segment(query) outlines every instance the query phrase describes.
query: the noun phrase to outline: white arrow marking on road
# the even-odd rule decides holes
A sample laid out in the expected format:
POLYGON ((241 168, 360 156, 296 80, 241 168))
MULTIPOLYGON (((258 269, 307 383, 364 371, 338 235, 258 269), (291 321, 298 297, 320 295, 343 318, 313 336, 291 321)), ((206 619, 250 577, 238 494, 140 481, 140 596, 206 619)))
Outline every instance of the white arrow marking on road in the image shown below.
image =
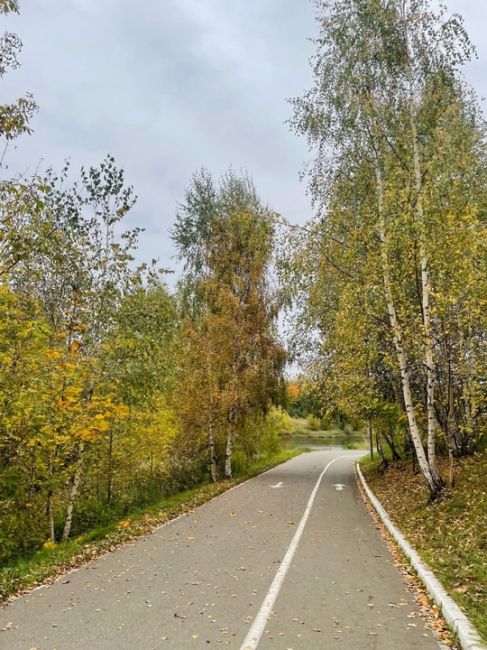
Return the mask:
POLYGON ((346 486, 343 484, 334 484, 333 487, 335 487, 337 491, 343 491, 343 490, 346 486))
POLYGON ((274 485, 273 485, 269 487, 276 489, 274 488, 279 488, 283 487, 283 482, 281 481, 274 485))
POLYGON ((323 478, 330 466, 339 460, 349 458, 349 456, 340 456, 331 460, 321 472, 311 493, 307 504, 294 536, 276 573, 266 596, 257 615, 256 616, 242 645, 240 650, 256 650, 262 636, 272 614, 273 609, 282 585, 293 559, 312 509, 315 498, 323 478))

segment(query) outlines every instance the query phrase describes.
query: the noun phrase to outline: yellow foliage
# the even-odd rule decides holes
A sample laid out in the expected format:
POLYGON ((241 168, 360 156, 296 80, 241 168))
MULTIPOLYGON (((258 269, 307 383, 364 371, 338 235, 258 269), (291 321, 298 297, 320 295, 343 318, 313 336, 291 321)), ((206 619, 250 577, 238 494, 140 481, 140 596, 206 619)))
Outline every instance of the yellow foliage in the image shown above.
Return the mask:
POLYGON ((81 346, 81 344, 77 341, 72 341, 70 344, 69 348, 69 352, 72 354, 78 352, 81 346))
POLYGON ((104 432, 109 430, 110 426, 106 419, 98 419, 96 423, 96 429, 100 432, 104 432))
POLYGON ((129 407, 124 404, 119 404, 113 408, 113 414, 114 416, 123 417, 127 417, 129 413, 129 407))

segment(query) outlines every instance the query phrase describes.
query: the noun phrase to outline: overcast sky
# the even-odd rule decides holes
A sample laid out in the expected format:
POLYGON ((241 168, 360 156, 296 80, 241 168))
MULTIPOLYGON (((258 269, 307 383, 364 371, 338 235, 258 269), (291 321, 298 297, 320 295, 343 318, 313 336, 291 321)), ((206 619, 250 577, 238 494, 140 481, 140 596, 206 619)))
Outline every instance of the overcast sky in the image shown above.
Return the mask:
MULTIPOLYGON (((284 123, 291 113, 286 98, 300 94, 311 83, 307 60, 313 48, 306 38, 315 34, 312 2, 304 0, 64 0, 21 0, 21 15, 1 19, 5 28, 18 32, 24 44, 20 69, 9 73, 2 83, 4 97, 9 100, 27 91, 32 92, 41 109, 33 122, 35 133, 18 141, 8 160, 11 172, 37 168, 38 164, 59 166, 68 156, 75 167, 99 163, 106 153, 113 154, 140 198, 128 223, 145 227, 138 256, 141 261, 158 257, 165 266, 174 266, 174 252, 167 232, 192 173, 203 165, 218 176, 231 165, 236 169, 246 168, 253 177, 262 199, 290 220, 301 223, 310 216, 310 204, 298 175, 308 154, 305 143, 291 133, 284 123)), ((479 59, 468 67, 467 77, 482 97, 487 95, 487 42, 485 38, 487 7, 486 0, 448 0, 448 7, 463 14, 467 28, 478 49, 479 59)))

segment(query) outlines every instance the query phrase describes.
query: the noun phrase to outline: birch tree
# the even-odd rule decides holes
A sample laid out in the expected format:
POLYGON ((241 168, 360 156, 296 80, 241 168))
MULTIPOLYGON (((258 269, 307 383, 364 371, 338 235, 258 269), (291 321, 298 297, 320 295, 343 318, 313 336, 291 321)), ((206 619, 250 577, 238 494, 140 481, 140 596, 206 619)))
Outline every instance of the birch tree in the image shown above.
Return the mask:
MULTIPOLYGON (((438 293, 430 270, 435 245, 429 213, 425 209, 426 191, 440 181, 432 162, 445 152, 442 113, 446 97, 452 98, 452 86, 461 93, 462 85, 458 78, 458 68, 471 54, 471 47, 457 15, 446 19, 444 13, 436 16, 430 11, 427 2, 337 0, 318 3, 319 36, 313 63, 315 85, 304 97, 295 101, 294 129, 306 136, 317 153, 311 176, 311 190, 326 229, 334 193, 344 177, 352 178, 362 164, 368 177, 369 193, 358 195, 359 214, 372 216, 361 225, 361 255, 356 256, 356 263, 370 264, 370 249, 377 247, 377 262, 381 278, 382 294, 402 388, 402 400, 408 420, 410 434, 421 469, 433 498, 443 487, 436 465, 438 391, 436 380, 438 363, 436 337, 433 324, 433 298, 438 293), (419 358, 423 377, 420 395, 424 395, 426 423, 425 431, 427 454, 423 446, 422 413, 418 410, 415 392, 415 368, 419 358)), ((329 230, 327 234, 344 247, 357 248, 353 226, 341 221, 338 232, 329 230)), ((453 157, 448 162, 448 176, 455 178, 457 163, 453 157)), ((481 154, 469 172, 473 178, 479 166, 481 154)), ((380 311, 369 315, 381 322, 380 311)), ((461 98, 459 103, 468 104, 469 100, 461 98)))
MULTIPOLYGON (((216 478, 218 464, 216 450, 221 450, 223 475, 229 479, 232 475, 232 457, 235 444, 245 428, 246 418, 266 413, 271 402, 277 399, 285 355, 276 338, 276 312, 275 301, 269 286, 269 269, 273 252, 273 213, 260 203, 250 179, 229 172, 216 188, 208 174, 204 172, 195 176, 178 215, 173 235, 186 265, 186 276, 183 282, 182 295, 188 321, 187 334, 193 343, 197 370, 193 377, 183 376, 181 386, 192 380, 202 393, 192 407, 180 409, 186 414, 183 426, 193 427, 207 435, 212 479, 216 478)), ((191 345, 186 353, 191 358, 191 345)), ((190 366, 185 372, 193 374, 190 366)))

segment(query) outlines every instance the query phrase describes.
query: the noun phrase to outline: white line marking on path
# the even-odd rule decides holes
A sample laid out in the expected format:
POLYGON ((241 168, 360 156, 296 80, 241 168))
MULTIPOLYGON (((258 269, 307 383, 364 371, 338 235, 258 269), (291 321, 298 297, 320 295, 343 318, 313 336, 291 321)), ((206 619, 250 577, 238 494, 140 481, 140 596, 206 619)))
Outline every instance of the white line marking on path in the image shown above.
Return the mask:
POLYGON ((294 536, 290 544, 258 613, 254 620, 250 629, 240 649, 241 650, 256 650, 271 614, 275 603, 298 546, 308 519, 311 512, 314 501, 322 480, 329 467, 336 461, 351 457, 348 455, 338 457, 330 461, 322 471, 310 495, 307 505, 294 536))
POLYGON ((346 486, 347 485, 341 484, 334 484, 333 487, 335 487, 337 491, 343 491, 346 486))
POLYGON ((274 488, 274 489, 283 487, 283 482, 281 481, 277 483, 277 484, 269 486, 272 488, 274 488))

